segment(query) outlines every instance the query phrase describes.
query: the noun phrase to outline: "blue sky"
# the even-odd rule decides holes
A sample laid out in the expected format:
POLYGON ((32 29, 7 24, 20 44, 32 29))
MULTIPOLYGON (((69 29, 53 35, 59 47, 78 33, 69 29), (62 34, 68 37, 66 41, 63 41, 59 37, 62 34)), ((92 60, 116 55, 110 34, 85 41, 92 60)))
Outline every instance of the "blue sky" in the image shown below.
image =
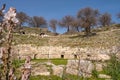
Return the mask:
MULTIPOLYGON (((78 11, 82 8, 89 7, 93 7, 91 8, 97 9, 101 12, 99 13, 103 13, 107 12, 111 14, 112 16, 113 21, 116 22, 120 22, 120 20, 118 20, 116 16, 119 12, 120 14, 120 0, 0 0, 0 5, 1 7, 3 3, 6 3, 7 7, 6 9, 7 9, 12 6, 16 8, 18 12, 22 11, 29 15, 30 16, 40 16, 44 17, 48 22, 51 19, 55 19, 59 20, 63 18, 64 16, 69 15, 76 16, 78 11)), ((57 28, 57 32, 62 33, 66 30, 58 29, 57 28)))

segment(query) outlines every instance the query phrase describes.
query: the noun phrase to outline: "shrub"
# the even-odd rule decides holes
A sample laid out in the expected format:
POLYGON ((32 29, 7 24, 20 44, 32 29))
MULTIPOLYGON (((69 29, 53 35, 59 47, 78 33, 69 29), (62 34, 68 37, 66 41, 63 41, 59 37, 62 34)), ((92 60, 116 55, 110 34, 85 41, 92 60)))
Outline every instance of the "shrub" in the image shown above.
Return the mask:
POLYGON ((110 75, 113 80, 119 80, 120 78, 120 60, 115 56, 117 55, 113 54, 112 53, 111 58, 108 62, 106 67, 104 67, 104 70, 106 74, 110 75))

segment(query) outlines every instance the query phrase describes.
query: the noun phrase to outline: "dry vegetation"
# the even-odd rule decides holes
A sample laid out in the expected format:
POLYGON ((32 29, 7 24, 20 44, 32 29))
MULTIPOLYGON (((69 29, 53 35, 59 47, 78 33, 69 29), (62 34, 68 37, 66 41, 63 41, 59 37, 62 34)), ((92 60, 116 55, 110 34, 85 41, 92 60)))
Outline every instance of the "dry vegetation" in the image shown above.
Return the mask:
MULTIPOLYGON (((112 27, 106 27, 94 30, 92 31, 95 32, 96 32, 96 34, 88 37, 85 36, 83 32, 81 32, 69 35, 62 34, 62 35, 55 36, 51 36, 51 35, 48 37, 41 38, 38 34, 38 36, 30 35, 32 36, 25 34, 13 34, 15 35, 14 38, 14 44, 33 44, 39 46, 62 46, 77 47, 103 47, 108 48, 112 46, 118 45, 119 47, 120 41, 120 37, 119 32, 120 34, 120 29, 119 27, 115 27, 116 26, 112 27), (113 29, 114 28, 116 29, 113 29)), ((29 31, 31 30, 29 29, 28 29, 29 31)), ((49 35, 48 32, 47 34, 49 35)))

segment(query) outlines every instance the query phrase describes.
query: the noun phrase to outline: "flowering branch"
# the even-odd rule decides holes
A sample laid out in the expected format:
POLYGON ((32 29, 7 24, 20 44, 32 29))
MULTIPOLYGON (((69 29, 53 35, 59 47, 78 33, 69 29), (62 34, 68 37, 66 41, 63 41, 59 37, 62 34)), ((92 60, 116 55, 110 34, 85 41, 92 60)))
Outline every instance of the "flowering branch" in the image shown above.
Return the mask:
POLYGON ((29 80, 29 79, 31 72, 31 63, 30 65, 31 58, 32 57, 28 56, 25 61, 25 62, 22 74, 22 79, 20 80, 29 80))
MULTIPOLYGON (((13 36, 12 31, 13 33, 13 29, 19 21, 17 20, 16 15, 16 9, 12 7, 11 7, 8 12, 4 14, 2 23, 1 32, 1 34, 3 30, 4 31, 6 32, 6 35, 3 48, 1 48, 1 57, 3 65, 2 66, 3 68, 1 79, 6 80, 15 80, 14 75, 14 71, 12 67, 11 69, 11 59, 10 61, 11 53, 11 48, 13 36)), ((5 6, 4 4, 2 10, 6 7, 5 6)))
MULTIPOLYGON (((17 79, 14 74, 15 70, 15 68, 13 68, 11 64, 12 64, 11 61, 12 63, 11 58, 11 53, 12 55, 11 51, 12 47, 10 46, 12 46, 13 34, 12 35, 14 27, 18 24, 19 24, 19 22, 17 18, 16 17, 16 9, 12 7, 11 6, 7 13, 4 14, 4 16, 2 12, 5 7, 5 5, 3 5, 2 9, 0 11, 0 17, 1 15, 3 19, 2 20, 0 26, 1 24, 0 29, 0 36, 1 38, 2 37, 1 39, 0 37, 0 43, 2 43, 4 46, 1 48, 0 53, 0 64, 3 64, 1 65, 3 66, 0 65, 1 68, 3 68, 2 72, 1 70, 0 73, 0 80, 15 80, 17 79), (5 37, 3 38, 2 35, 1 35, 3 32, 5 37)), ((29 79, 31 72, 31 67, 30 60, 31 62, 31 57, 28 56, 26 59, 23 70, 21 78, 21 80, 29 80, 29 79)))

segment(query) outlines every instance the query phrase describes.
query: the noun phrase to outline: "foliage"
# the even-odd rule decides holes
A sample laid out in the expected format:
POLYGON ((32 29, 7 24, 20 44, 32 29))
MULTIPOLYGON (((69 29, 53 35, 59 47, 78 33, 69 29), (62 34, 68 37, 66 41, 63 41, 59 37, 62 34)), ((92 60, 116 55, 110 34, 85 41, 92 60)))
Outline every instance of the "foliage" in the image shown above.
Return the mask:
POLYGON ((12 65, 16 68, 18 68, 23 65, 24 61, 25 60, 20 60, 16 59, 12 61, 12 65))
POLYGON ((95 68, 92 72, 92 76, 97 79, 98 77, 98 72, 95 68))
POLYGON ((104 70, 106 74, 110 75, 113 80, 117 80, 120 79, 120 73, 119 75, 120 71, 120 59, 118 59, 114 53, 113 55, 112 53, 111 58, 107 64, 108 65, 104 67, 104 70))

